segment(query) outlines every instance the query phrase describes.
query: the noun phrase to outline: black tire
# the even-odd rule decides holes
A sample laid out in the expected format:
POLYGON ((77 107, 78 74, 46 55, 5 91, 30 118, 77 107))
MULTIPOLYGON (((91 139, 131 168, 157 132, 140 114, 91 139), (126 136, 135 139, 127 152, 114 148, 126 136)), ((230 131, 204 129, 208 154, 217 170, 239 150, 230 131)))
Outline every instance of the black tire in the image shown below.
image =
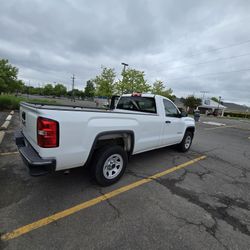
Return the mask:
POLYGON ((178 144, 177 147, 180 152, 187 152, 190 148, 192 143, 193 137, 193 132, 189 131, 186 131, 182 140, 181 143, 178 144))
POLYGON ((128 162, 128 158, 127 154, 121 146, 115 145, 111 145, 113 146, 105 146, 99 149, 94 153, 93 158, 91 169, 91 171, 92 175, 98 184, 102 186, 107 186, 111 185, 115 183, 121 178, 125 171, 128 162), (113 172, 118 171, 115 173, 113 172), (112 169, 107 169, 110 168, 112 169))

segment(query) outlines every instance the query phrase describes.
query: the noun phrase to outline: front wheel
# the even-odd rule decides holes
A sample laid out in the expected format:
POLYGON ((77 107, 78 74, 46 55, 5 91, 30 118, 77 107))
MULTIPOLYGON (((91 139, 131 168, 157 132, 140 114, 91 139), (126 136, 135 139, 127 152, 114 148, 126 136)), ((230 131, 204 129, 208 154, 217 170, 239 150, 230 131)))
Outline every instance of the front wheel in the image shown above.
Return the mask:
POLYGON ((102 149, 97 150, 93 156, 92 170, 92 174, 99 185, 106 186, 111 185, 118 181, 121 178, 125 171, 128 160, 127 154, 123 149, 121 146, 115 145, 113 146, 107 146, 100 148, 102 149))
POLYGON ((193 133, 190 131, 186 131, 182 140, 181 143, 180 142, 177 146, 179 151, 184 152, 188 151, 190 149, 192 142, 193 137, 193 133))

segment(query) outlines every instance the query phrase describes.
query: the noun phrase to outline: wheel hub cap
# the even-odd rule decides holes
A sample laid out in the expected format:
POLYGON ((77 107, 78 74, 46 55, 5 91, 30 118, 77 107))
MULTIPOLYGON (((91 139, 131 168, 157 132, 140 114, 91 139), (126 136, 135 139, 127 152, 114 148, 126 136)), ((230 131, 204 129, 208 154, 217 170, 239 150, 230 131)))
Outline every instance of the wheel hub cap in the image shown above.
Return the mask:
POLYGON ((108 179, 112 179, 118 176, 121 171, 123 167, 123 160, 120 154, 114 154, 107 158, 107 159, 104 164, 103 171, 104 177, 108 179))
POLYGON ((187 136, 185 140, 185 148, 188 149, 190 147, 192 139, 191 136, 187 136))

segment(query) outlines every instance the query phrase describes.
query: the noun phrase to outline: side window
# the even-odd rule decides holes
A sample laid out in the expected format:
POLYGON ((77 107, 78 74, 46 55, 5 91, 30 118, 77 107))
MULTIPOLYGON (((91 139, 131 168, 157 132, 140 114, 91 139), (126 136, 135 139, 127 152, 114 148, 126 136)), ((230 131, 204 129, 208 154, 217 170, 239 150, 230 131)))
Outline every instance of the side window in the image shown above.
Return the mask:
POLYGON ((168 116, 176 117, 179 113, 176 107, 169 101, 165 99, 164 98, 163 102, 165 110, 165 115, 168 116))

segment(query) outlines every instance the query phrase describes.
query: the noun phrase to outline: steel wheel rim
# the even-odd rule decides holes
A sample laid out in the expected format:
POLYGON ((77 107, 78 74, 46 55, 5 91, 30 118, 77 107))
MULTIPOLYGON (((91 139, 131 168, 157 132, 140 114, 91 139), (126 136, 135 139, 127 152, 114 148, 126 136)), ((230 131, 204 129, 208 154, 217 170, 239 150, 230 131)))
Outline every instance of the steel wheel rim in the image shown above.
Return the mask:
POLYGON ((121 155, 117 154, 112 154, 114 155, 109 156, 105 162, 103 168, 103 174, 106 179, 112 179, 118 176, 122 170, 123 166, 123 159, 121 155))
POLYGON ((191 136, 187 136, 185 140, 185 145, 184 143, 185 149, 188 149, 190 147, 192 139, 191 136))

